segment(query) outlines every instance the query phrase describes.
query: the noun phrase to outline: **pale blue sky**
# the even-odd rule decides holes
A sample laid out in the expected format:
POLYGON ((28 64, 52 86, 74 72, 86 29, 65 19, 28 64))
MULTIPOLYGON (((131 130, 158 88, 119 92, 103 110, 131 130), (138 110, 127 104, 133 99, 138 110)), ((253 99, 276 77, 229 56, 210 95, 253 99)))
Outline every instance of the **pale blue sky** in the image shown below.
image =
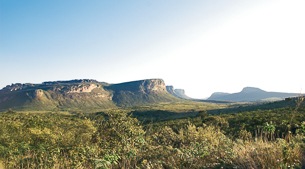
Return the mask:
POLYGON ((303 64, 305 53, 305 36, 304 32, 305 4, 303 0, 290 1, 272 0, 268 1, 262 0, 254 1, 234 0, 230 1, 222 0, 107 0, 0 0, 0 88, 13 83, 39 83, 46 81, 65 80, 87 78, 113 83, 151 78, 161 78, 165 80, 166 84, 185 89, 187 94, 192 97, 203 98, 216 91, 237 92, 246 86, 258 87, 270 91, 300 92, 305 89, 305 82, 303 64))

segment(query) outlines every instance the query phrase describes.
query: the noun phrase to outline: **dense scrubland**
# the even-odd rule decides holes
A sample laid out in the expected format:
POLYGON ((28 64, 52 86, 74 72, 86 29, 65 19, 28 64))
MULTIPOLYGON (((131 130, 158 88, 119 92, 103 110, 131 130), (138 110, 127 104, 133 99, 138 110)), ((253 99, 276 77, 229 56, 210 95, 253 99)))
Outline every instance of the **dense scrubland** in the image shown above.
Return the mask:
POLYGON ((300 97, 293 106, 269 109, 245 111, 237 113, 228 113, 212 114, 206 111, 204 107, 193 108, 189 105, 180 105, 179 111, 170 110, 177 106, 163 105, 161 110, 148 107, 135 110, 110 110, 96 113, 46 112, 17 112, 10 110, 0 114, 0 168, 104 168, 258 168, 302 168, 305 164, 304 160, 305 148, 305 108, 300 97), (155 113, 156 119, 146 118, 140 113, 155 113), (168 119, 162 117, 162 113, 173 114, 172 118, 168 119), (189 108, 188 112, 183 112, 184 108, 189 108))

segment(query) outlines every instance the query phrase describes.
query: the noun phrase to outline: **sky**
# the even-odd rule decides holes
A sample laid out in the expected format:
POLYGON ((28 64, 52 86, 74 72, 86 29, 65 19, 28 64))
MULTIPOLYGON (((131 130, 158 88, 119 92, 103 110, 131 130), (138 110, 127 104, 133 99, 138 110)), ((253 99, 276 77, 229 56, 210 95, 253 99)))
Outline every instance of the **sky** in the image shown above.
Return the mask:
POLYGON ((81 79, 95 79, 102 82, 115 83, 154 78, 161 78, 168 85, 183 89, 189 97, 200 98, 208 97, 214 92, 227 92, 232 93, 241 91, 244 86, 258 87, 267 91, 305 93, 304 57, 305 53, 305 0, 257 0, 253 1, 235 0, 99 0, 0 0, 0 89, 13 83, 40 83, 46 81, 81 79))

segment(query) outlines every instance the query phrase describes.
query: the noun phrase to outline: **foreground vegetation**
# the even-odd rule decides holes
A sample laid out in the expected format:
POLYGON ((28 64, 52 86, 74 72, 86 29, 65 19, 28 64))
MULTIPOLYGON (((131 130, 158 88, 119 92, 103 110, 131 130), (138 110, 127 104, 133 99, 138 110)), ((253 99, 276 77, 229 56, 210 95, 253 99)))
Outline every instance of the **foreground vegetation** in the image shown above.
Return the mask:
POLYGON ((204 111, 198 113, 187 118, 159 121, 140 121, 127 111, 121 110, 88 114, 60 112, 30 113, 18 113, 11 111, 0 114, 0 167, 9 168, 139 168, 271 168, 301 168, 305 163, 303 162, 305 150, 305 108, 300 105, 292 107, 268 110, 259 110, 234 114, 211 115, 204 111))

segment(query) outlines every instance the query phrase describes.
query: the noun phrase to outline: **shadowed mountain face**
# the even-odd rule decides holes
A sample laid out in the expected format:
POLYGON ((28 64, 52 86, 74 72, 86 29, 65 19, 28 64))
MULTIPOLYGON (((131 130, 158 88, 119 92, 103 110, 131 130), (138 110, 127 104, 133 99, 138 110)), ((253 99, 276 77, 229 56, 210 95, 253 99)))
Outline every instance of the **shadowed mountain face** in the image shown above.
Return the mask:
POLYGON ((179 101, 179 99, 173 96, 166 91, 166 87, 162 79, 150 79, 117 84, 110 84, 93 80, 85 79, 83 80, 60 81, 50 82, 45 82, 41 84, 21 84, 19 83, 7 86, 0 91, 0 110, 6 110, 10 108, 16 109, 37 110, 80 109, 87 110, 98 109, 115 108, 118 106, 134 106, 159 102, 179 101))
POLYGON ((231 93, 233 94, 227 93, 217 92, 212 94, 208 99, 209 100, 223 101, 242 102, 246 102, 265 101, 271 101, 280 100, 284 99, 288 97, 294 97, 300 95, 296 93, 289 93, 273 92, 269 92, 262 90, 258 88, 252 87, 245 87, 241 92, 237 93, 231 93))
POLYGON ((173 96, 169 93, 166 91, 166 87, 164 81, 160 79, 147 79, 149 80, 145 80, 129 82, 111 85, 105 88, 111 91, 113 91, 113 101, 119 106, 125 107, 126 106, 132 106, 145 104, 150 103, 166 102, 179 101, 179 99, 173 96))

